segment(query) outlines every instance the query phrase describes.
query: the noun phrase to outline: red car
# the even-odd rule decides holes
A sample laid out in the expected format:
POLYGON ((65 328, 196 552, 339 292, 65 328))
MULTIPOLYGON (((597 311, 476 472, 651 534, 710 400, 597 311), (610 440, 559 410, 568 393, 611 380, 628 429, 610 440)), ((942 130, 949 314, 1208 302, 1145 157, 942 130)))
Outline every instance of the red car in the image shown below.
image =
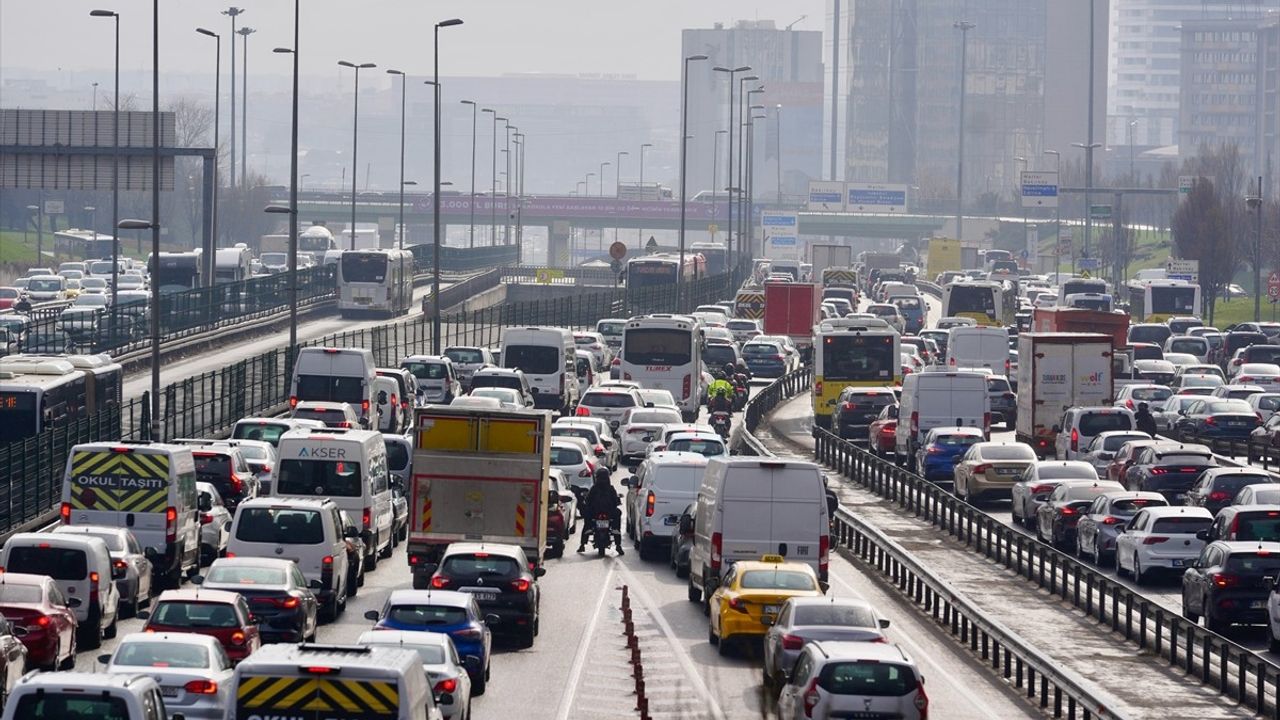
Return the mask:
POLYGON ((895 437, 899 407, 896 403, 884 407, 877 418, 869 425, 868 434, 868 450, 874 454, 881 456, 895 452, 895 437))
POLYGON ((576 498, 569 490, 562 471, 552 469, 551 474, 551 484, 547 507, 547 540, 548 548, 547 557, 562 557, 565 545, 571 535, 573 504, 576 498))
POLYGON ((21 296, 21 290, 17 288, 4 286, 0 286, 0 310, 5 310, 10 309, 17 303, 21 296))
POLYGON ((226 591, 190 589, 166 591, 158 598, 150 613, 139 613, 138 617, 145 619, 144 632, 185 632, 208 635, 219 641, 233 662, 238 662, 260 648, 261 642, 258 626, 253 620, 245 600, 240 594, 226 591))
POLYGON ((1133 440, 1122 445, 1108 465, 1105 479, 1123 484, 1126 473, 1138 453, 1143 448, 1155 444, 1157 440, 1133 440))
MULTIPOLYGON (((0 572, 0 614, 12 624, 14 633, 27 648, 29 665, 49 670, 68 669, 74 666, 76 655, 76 636, 77 624, 73 610, 67 606, 55 582, 49 576, 6 572, 0 572)), ((80 600, 72 598, 72 602, 78 604, 80 600)))

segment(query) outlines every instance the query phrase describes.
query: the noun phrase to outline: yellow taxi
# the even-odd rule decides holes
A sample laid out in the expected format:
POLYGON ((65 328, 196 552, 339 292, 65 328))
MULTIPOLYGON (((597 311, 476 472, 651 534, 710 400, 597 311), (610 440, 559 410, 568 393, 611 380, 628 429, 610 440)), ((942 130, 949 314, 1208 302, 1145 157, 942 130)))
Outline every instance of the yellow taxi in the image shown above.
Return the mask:
POLYGON ((719 586, 709 599, 710 618, 708 642, 718 646, 721 655, 727 654, 726 645, 730 640, 756 636, 763 637, 768 629, 775 621, 783 603, 790 597, 824 596, 824 589, 812 568, 808 564, 788 562, 781 555, 764 555, 760 561, 740 561, 730 567, 719 586))

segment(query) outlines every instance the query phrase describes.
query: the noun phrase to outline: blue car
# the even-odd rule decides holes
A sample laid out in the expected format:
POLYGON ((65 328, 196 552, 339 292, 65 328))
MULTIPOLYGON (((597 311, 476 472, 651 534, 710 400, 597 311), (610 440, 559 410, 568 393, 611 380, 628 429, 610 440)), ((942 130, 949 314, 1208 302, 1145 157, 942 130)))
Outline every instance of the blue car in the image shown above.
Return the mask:
POLYGON ((986 439, 981 429, 977 428, 952 426, 935 428, 928 431, 916 455, 916 470, 928 481, 943 486, 952 487, 954 483, 954 468, 969 447, 986 439))
POLYGON ((483 694, 490 672, 492 636, 488 623, 494 619, 483 615, 474 596, 466 592, 437 590, 396 590, 390 595, 381 612, 373 610, 366 612, 365 618, 375 621, 375 630, 428 631, 450 635, 471 679, 473 696, 483 694))
POLYGON ((1202 400, 1189 405, 1182 416, 1177 421, 1175 428, 1180 438, 1189 442, 1202 439, 1248 440, 1253 430, 1261 424, 1261 420, 1247 401, 1239 399, 1223 399, 1212 397, 1207 397, 1202 400))
POLYGON ((777 344, 769 341, 752 341, 743 345, 741 352, 744 359, 753 376, 766 377, 780 377, 786 373, 786 367, 785 350, 777 344))

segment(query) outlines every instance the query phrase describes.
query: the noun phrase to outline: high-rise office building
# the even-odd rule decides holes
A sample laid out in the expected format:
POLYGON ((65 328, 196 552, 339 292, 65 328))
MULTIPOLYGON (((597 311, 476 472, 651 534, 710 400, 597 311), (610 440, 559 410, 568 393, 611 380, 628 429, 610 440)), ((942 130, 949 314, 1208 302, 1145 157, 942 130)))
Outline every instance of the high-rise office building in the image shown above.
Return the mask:
MULTIPOLYGON (((779 178, 785 195, 804 194, 809 180, 821 178, 823 163, 823 32, 779 29, 772 20, 760 20, 702 29, 684 29, 682 35, 682 57, 700 54, 710 59, 689 65, 688 110, 688 154, 687 187, 690 196, 702 191, 725 192, 725 188, 738 183, 726 175, 728 143, 726 131, 729 120, 727 73, 714 72, 711 68, 750 66, 751 70, 736 77, 755 75, 760 79, 744 84, 747 91, 762 86, 765 91, 752 95, 751 103, 764 106, 765 120, 755 122, 755 198, 765 200, 776 197, 779 178)), ((734 79, 734 125, 741 124, 738 79, 734 79)), ((739 154, 736 145, 740 130, 735 126, 735 177, 739 154)))
POLYGON ((1113 145, 1128 145, 1130 141, 1139 146, 1164 146, 1178 143, 1181 25, 1188 20, 1204 18, 1215 11, 1214 4, 1199 0, 1112 0, 1106 141, 1113 145), (1136 121, 1131 132, 1129 124, 1136 121))

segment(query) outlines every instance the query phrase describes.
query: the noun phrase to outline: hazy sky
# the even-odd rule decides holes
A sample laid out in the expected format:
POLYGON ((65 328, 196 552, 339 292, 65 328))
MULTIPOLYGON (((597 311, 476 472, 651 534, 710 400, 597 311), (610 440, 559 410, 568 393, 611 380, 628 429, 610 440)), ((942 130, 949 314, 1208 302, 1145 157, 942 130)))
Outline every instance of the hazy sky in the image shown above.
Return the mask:
MULTIPOLYGON (((825 0, 500 0, 303 0, 302 5, 303 74, 331 74, 338 59, 377 63, 380 68, 396 67, 420 75, 431 72, 432 23, 451 17, 463 18, 465 25, 441 30, 441 75, 495 75, 512 72, 617 73, 648 79, 678 79, 680 29, 743 19, 774 19, 781 27, 807 15, 794 29, 820 30, 823 24, 825 0)), ((121 12, 121 66, 126 71, 149 71, 151 64, 152 1, 140 0, 0 0, 0 80, 16 80, 31 70, 104 70, 103 82, 109 82, 112 59, 111 19, 89 18, 89 9, 104 8, 121 12)), ((161 0, 161 72, 199 73, 210 68, 214 41, 194 33, 199 25, 223 34, 223 65, 228 66, 230 19, 220 13, 232 3, 212 0, 161 0)), ((259 31, 249 38, 252 61, 249 74, 286 73, 288 60, 267 54, 269 48, 292 45, 292 3, 287 0, 236 0, 246 11, 238 21, 259 31)))

